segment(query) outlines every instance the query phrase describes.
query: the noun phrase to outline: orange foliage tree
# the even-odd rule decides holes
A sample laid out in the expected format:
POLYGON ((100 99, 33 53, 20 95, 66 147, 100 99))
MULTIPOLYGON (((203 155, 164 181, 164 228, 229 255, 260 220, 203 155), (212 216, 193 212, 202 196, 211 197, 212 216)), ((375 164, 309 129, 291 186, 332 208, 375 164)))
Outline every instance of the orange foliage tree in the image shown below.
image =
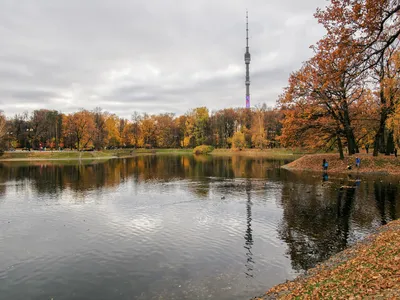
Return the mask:
POLYGON ((81 111, 65 116, 63 121, 64 135, 70 135, 76 142, 76 146, 79 151, 91 145, 92 141, 92 134, 95 130, 95 123, 93 118, 93 114, 86 110, 81 110, 81 111))

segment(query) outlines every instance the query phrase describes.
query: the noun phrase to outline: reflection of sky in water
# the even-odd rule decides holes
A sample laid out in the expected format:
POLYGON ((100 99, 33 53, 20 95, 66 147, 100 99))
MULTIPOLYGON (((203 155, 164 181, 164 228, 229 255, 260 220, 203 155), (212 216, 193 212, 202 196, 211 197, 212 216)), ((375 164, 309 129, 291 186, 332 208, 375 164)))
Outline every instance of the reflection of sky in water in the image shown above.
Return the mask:
POLYGON ((163 297, 169 299, 241 299, 255 296, 275 284, 291 278, 361 237, 383 222, 399 215, 399 203, 396 186, 383 183, 379 186, 371 180, 364 180, 352 195, 347 191, 338 194, 338 188, 343 182, 343 178, 330 176, 329 181, 322 181, 321 176, 300 175, 273 168, 280 163, 263 160, 215 158, 202 161, 189 158, 163 156, 112 161, 107 163, 84 166, 15 167, 8 165, 0 169, 0 181, 3 188, 0 198, 0 244, 0 291, 10 299, 29 298, 79 299, 83 297, 97 299, 149 299, 163 297))

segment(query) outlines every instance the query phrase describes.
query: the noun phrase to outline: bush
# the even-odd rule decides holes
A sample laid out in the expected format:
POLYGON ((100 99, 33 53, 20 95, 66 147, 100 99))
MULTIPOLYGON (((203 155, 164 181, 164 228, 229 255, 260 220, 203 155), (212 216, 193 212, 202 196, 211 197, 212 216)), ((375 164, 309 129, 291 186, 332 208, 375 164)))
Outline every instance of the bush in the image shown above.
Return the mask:
POLYGON ((235 132, 235 133, 232 138, 232 149, 237 150, 241 150, 246 147, 246 142, 244 133, 240 132, 235 132))
POLYGON ((193 153, 197 155, 202 154, 208 154, 214 150, 214 147, 207 145, 202 145, 195 147, 193 151, 193 153))

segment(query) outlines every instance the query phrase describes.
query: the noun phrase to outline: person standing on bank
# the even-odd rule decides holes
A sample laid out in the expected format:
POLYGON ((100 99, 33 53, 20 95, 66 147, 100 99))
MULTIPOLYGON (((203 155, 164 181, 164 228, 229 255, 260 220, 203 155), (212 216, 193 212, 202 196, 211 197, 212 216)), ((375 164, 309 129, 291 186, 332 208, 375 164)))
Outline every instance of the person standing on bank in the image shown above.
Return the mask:
POLYGON ((356 167, 359 168, 360 167, 360 163, 361 161, 359 157, 356 157, 356 167))
POLYGON ((396 158, 397 156, 397 148, 394 148, 394 154, 396 158))
POLYGON ((366 144, 365 147, 367 155, 368 154, 369 148, 369 144, 366 144))
POLYGON ((322 164, 323 171, 325 171, 326 172, 328 168, 328 163, 324 157, 322 164))

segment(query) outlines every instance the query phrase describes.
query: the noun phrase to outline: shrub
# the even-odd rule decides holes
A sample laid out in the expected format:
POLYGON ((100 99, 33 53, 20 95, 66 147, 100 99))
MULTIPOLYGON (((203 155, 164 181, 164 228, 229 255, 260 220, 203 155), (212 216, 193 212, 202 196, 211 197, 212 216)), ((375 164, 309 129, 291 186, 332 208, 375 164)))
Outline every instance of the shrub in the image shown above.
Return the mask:
POLYGON ((209 145, 201 145, 196 147, 195 147, 193 151, 193 153, 198 155, 199 154, 208 154, 214 150, 214 147, 213 147, 209 145))
POLYGON ((237 150, 241 150, 246 147, 246 142, 244 134, 241 132, 235 132, 235 133, 232 138, 232 149, 237 150))

